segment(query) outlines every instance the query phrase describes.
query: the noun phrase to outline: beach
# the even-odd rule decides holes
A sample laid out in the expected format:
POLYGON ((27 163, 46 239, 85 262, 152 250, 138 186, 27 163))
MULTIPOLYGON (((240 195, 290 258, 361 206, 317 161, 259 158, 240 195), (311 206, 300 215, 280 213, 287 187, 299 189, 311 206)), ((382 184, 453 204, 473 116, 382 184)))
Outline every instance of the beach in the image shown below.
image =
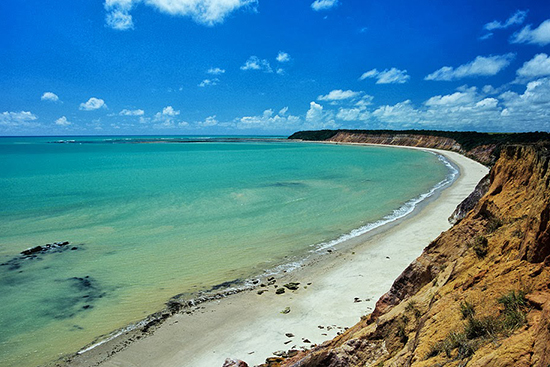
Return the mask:
POLYGON ((472 192, 479 180, 489 172, 486 167, 457 153, 437 150, 460 169, 460 175, 454 183, 403 219, 353 239, 323 256, 313 258, 300 268, 275 279, 275 284, 250 290, 198 305, 171 316, 158 327, 153 328, 145 335, 138 329, 103 343, 74 357, 67 365, 74 366, 178 366, 221 367, 226 358, 237 358, 245 361, 251 366, 262 363, 275 352, 310 347, 328 340, 359 321, 361 317, 373 311, 376 302, 390 287, 399 274, 413 261, 432 240, 451 226, 447 220, 458 204, 472 192), (291 281, 300 283, 297 290, 285 289, 284 294, 276 294, 276 285, 280 288, 291 281), (260 295, 258 290, 267 290, 260 295))

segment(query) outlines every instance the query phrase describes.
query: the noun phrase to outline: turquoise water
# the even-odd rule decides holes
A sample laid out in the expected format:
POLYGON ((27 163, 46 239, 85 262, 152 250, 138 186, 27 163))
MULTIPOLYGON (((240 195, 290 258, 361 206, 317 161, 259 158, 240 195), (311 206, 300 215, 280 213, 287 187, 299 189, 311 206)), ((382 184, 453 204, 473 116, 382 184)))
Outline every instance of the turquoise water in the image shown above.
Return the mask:
POLYGON ((428 191, 448 176, 450 170, 433 154, 424 151, 378 147, 341 146, 281 141, 249 141, 188 138, 151 143, 149 138, 124 138, 0 138, 0 264, 0 331, 0 366, 35 366, 76 351, 99 336, 139 320, 162 307, 169 298, 178 293, 205 290, 224 282, 247 278, 301 259, 312 250, 397 212, 404 204, 428 191), (25 260, 18 254, 27 248, 57 241, 71 241, 65 251, 45 253, 25 260), (51 144, 59 140, 71 141, 66 144, 51 144))

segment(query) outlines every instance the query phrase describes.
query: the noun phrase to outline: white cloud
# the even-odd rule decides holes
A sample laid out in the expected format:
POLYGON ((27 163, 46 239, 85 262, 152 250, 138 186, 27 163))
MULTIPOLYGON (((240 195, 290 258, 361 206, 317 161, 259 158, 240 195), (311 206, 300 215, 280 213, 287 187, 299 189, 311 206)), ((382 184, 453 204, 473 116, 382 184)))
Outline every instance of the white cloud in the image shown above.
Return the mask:
POLYGON ((214 67, 216 68, 211 68, 207 70, 207 73, 213 75, 219 75, 225 73, 225 69, 222 69, 218 67, 214 67))
POLYGON ((46 92, 41 96, 41 100, 44 101, 58 102, 59 100, 59 98, 55 93, 51 92, 46 92))
POLYGON ((260 59, 256 56, 251 56, 245 63, 244 65, 239 68, 242 70, 259 70, 263 71, 267 73, 272 73, 273 71, 268 61, 264 59, 260 59))
POLYGON ((219 121, 216 119, 216 115, 215 115, 207 117, 204 121, 197 122, 197 125, 201 127, 210 127, 218 125, 219 121))
POLYGON ((540 46, 544 46, 550 44, 550 18, 541 23, 537 28, 533 29, 528 25, 518 32, 514 33, 510 40, 511 43, 524 43, 535 44, 540 46))
POLYGON ((285 52, 279 51, 278 56, 277 54, 276 60, 281 63, 289 62, 290 60, 291 59, 289 54, 285 52))
POLYGON ((517 70, 518 82, 525 81, 545 76, 550 76, 550 58, 546 53, 542 53, 536 55, 530 60, 524 63, 522 67, 517 70))
POLYGON ((344 91, 340 89, 337 90, 332 90, 329 94, 325 95, 321 95, 316 99, 323 101, 340 101, 357 97, 362 93, 349 90, 344 91))
POLYGON ((484 29, 489 31, 497 29, 505 29, 510 27, 514 25, 519 25, 523 23, 527 15, 528 11, 518 10, 503 23, 499 21, 495 20, 491 22, 484 25, 484 29))
POLYGON ((134 29, 134 25, 132 16, 127 11, 119 10, 113 10, 106 14, 106 22, 107 26, 117 30, 127 30, 134 29))
POLYGON ((72 124, 71 122, 67 120, 68 119, 64 116, 61 117, 55 121, 55 124, 59 126, 68 126, 72 124))
POLYGON ((152 127, 159 129, 174 128, 176 125, 175 117, 179 115, 180 111, 175 109, 171 106, 165 106, 161 112, 157 112, 153 117, 152 121, 155 123, 152 127))
POLYGON ((176 116, 180 114, 180 111, 178 110, 173 110, 175 109, 171 106, 166 106, 168 107, 163 108, 162 113, 162 115, 167 116, 172 116, 170 117, 176 116))
POLYGON ((102 108, 107 108, 107 106, 104 101, 104 100, 93 97, 91 97, 87 102, 83 103, 81 103, 79 109, 82 110, 88 111, 95 110, 102 108))
POLYGON ((198 23, 210 26, 223 22, 226 17, 231 13, 241 8, 248 6, 252 6, 257 3, 257 0, 105 0, 105 8, 107 12, 106 20, 108 26, 120 30, 133 29, 133 24, 132 17, 129 13, 135 5, 142 3, 169 15, 190 17, 198 23))
POLYGON ((198 85, 199 87, 216 86, 219 81, 218 77, 213 79, 205 79, 199 84, 198 85))
POLYGON ((271 73, 274 71, 273 70, 266 59, 260 59, 256 56, 250 56, 246 61, 242 67, 241 65, 241 70, 261 70, 266 73, 271 73))
POLYGON ((124 109, 118 113, 120 114, 118 115, 125 116, 143 116, 144 114, 144 110, 140 109, 132 110, 124 109))
POLYGON ((455 70, 453 67, 445 66, 429 75, 425 77, 425 80, 450 81, 468 77, 491 76, 495 75, 502 70, 507 67, 514 58, 515 54, 510 53, 503 55, 498 55, 486 57, 482 56, 478 56, 472 61, 466 64, 458 66, 455 70))
POLYGON ((327 10, 332 8, 338 5, 338 0, 316 0, 311 4, 311 8, 316 11, 327 10))
POLYGON ((278 68, 276 71, 276 73, 280 75, 284 75, 285 74, 285 70, 282 68, 278 68))
POLYGON ((378 71, 377 69, 373 69, 362 74, 359 80, 364 80, 368 78, 372 78, 377 79, 376 84, 402 84, 407 82, 411 78, 407 74, 407 70, 400 70, 394 67, 383 71, 378 71))
POLYGON ((485 40, 489 39, 493 37, 494 33, 490 32, 491 33, 488 33, 479 37, 480 40, 485 40))
POLYGON ((323 106, 312 101, 311 103, 310 101, 310 109, 307 111, 306 116, 306 120, 309 121, 318 121, 322 120, 323 116, 323 106))
POLYGON ((357 107, 352 108, 339 108, 338 112, 335 117, 340 120, 347 121, 366 121, 370 119, 371 113, 365 109, 357 107))
POLYGON ((37 125, 31 122, 37 120, 37 116, 28 111, 14 112, 9 112, 5 111, 0 116, 0 126, 9 127, 31 127, 37 125))

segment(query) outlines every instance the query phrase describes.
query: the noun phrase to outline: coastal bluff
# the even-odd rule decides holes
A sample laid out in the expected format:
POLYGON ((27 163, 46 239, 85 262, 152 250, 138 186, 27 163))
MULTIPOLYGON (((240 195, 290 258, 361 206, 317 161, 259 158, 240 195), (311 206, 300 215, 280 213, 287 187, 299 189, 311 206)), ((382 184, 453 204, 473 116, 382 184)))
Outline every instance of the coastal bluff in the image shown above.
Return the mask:
MULTIPOLYGON (((374 311, 344 333, 307 351, 301 351, 289 358, 277 357, 268 358, 262 367, 417 366, 520 366, 547 367, 550 363, 550 143, 536 140, 545 140, 547 134, 541 132, 539 136, 522 135, 528 141, 521 144, 480 144, 466 147, 450 137, 422 135, 419 140, 407 133, 392 137, 390 133, 377 133, 367 136, 359 132, 325 131, 323 141, 419 146, 448 149, 471 155, 492 165, 485 193, 465 216, 426 247, 423 252, 395 281, 389 291, 378 300, 374 311)), ((291 138, 311 140, 298 133, 291 138)), ((509 134, 509 141, 517 139, 519 134, 509 134)))
POLYGON ((543 140, 550 141, 550 134, 543 132, 517 133, 516 134, 496 133, 491 134, 475 132, 456 132, 429 130, 316 130, 312 131, 300 131, 291 135, 288 140, 321 141, 339 143, 355 143, 385 145, 406 146, 438 149, 454 151, 466 156, 488 166, 492 166, 498 158, 501 147, 507 144, 532 143, 543 140))

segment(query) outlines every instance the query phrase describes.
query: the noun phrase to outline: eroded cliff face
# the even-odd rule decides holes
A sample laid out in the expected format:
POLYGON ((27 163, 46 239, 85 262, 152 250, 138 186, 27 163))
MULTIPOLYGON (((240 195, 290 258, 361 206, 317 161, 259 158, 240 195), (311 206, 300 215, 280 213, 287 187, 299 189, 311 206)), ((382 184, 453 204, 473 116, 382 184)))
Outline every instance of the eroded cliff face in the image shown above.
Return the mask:
POLYGON ((367 135, 359 132, 339 131, 337 134, 326 140, 331 142, 354 143, 363 143, 421 147, 448 150, 455 151, 470 157, 484 164, 489 165, 494 163, 495 159, 495 151, 496 145, 492 144, 479 146, 469 151, 467 151, 457 142, 454 139, 442 137, 425 135, 403 134, 387 134, 367 135))
POLYGON ((275 359, 264 366, 306 367, 369 366, 520 366, 548 367, 550 363, 550 198, 549 144, 504 147, 491 173, 489 189, 465 218, 434 240, 394 283, 390 291, 378 301, 375 311, 339 337, 313 349, 282 361, 275 359))

